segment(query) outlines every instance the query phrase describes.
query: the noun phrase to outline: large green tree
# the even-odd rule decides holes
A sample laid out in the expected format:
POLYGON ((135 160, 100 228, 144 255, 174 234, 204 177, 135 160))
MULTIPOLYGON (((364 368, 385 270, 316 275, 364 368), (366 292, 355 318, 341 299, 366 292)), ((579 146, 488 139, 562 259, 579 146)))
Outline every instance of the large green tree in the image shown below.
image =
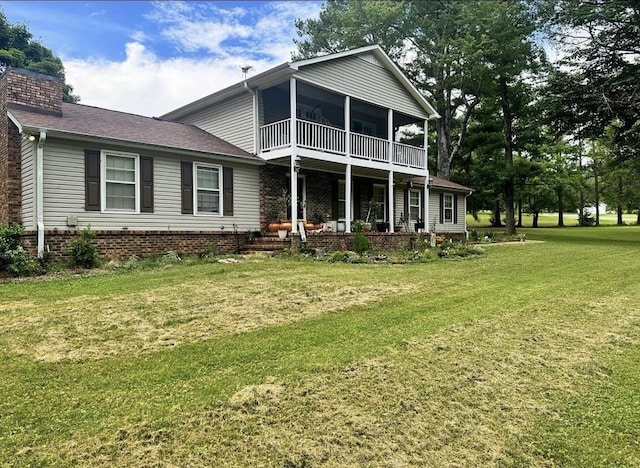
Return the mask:
MULTIPOLYGON (((65 79, 64 67, 61 60, 53 54, 51 50, 34 40, 26 25, 22 24, 12 24, 8 22, 4 13, 0 10, 0 64, 3 68, 8 66, 17 68, 21 68, 65 79)), ((69 84, 64 84, 63 91, 63 99, 67 102, 76 102, 80 99, 72 94, 73 89, 69 84)))

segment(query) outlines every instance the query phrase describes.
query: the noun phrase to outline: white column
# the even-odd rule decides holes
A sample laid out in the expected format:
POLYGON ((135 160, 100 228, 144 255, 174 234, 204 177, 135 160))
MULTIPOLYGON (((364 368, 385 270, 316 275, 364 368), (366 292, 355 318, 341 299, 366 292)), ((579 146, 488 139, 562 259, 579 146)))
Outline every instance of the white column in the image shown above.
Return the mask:
POLYGON ((291 211, 291 216, 292 228, 291 232, 294 233, 298 231, 297 222, 298 224, 297 210, 298 206, 297 202, 297 198, 298 190, 297 191, 298 174, 295 170, 296 160, 296 156, 295 152, 292 152, 290 163, 290 177, 291 211))
POLYGON ((351 205, 351 197, 352 177, 351 164, 348 160, 346 167, 345 180, 345 232, 350 234, 351 230, 351 220, 352 216, 351 205))
POLYGON ((350 136, 351 132, 350 129, 351 125, 350 108, 350 96, 345 96, 344 112, 345 128, 345 152, 347 157, 349 157, 351 152, 351 141, 350 136))
POLYGON ((389 140, 388 148, 389 154, 388 152, 389 160, 388 158, 389 163, 394 163, 393 150, 394 133, 393 116, 393 110, 388 108, 388 142, 389 140))
POLYGON ((394 232, 394 223, 395 219, 394 212, 394 174, 393 170, 389 171, 388 184, 389 188, 388 189, 388 209, 389 215, 388 213, 389 219, 388 218, 389 225, 389 232, 392 233, 394 232))
POLYGON ((425 229, 430 232, 429 207, 429 198, 430 194, 429 183, 429 176, 430 178, 428 167, 428 120, 424 119, 424 138, 425 160, 425 173, 424 198, 424 208, 423 206, 424 217, 425 229))
POLYGON ((297 185, 297 173, 295 169, 297 153, 297 121, 296 117, 297 101, 296 79, 292 77, 290 80, 290 137, 291 144, 290 171, 290 188, 292 233, 296 233, 298 231, 297 222, 297 192, 298 194, 297 185))

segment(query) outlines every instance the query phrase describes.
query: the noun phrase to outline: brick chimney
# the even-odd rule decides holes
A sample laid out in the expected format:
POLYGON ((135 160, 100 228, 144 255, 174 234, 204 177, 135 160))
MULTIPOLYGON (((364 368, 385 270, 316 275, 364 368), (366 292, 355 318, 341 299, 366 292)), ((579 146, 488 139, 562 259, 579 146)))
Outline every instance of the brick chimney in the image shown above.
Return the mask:
POLYGON ((22 219, 22 145, 26 143, 21 136, 17 127, 8 117, 7 111, 14 107, 54 115, 62 115, 63 81, 57 78, 42 74, 21 69, 8 68, 0 77, 0 223, 20 223, 22 219))
POLYGON ((38 112, 49 113, 56 115, 62 115, 63 90, 63 81, 58 78, 22 69, 8 68, 0 79, 0 97, 3 103, 10 103, 17 106, 38 112))

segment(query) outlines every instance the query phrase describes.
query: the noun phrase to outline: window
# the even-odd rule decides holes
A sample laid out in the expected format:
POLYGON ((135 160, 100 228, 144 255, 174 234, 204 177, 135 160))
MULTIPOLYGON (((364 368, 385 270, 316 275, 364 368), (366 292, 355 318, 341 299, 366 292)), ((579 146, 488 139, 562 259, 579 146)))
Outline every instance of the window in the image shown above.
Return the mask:
POLYGON ((409 198, 408 202, 409 214, 409 220, 415 222, 422 217, 422 212, 420 191, 415 189, 410 189, 408 193, 409 198))
POLYGON ((138 188, 139 180, 139 164, 138 155, 126 153, 108 152, 102 151, 102 165, 104 173, 103 182, 103 190, 102 211, 129 212, 139 212, 138 188))
POLYGON ((373 195, 372 199, 375 210, 375 222, 384 222, 386 217, 386 189, 385 185, 373 184, 373 195))
POLYGON ((221 190, 222 184, 222 170, 220 166, 200 163, 194 163, 194 186, 195 184, 194 196, 195 214, 208 215, 222 215, 222 210, 221 190))
POLYGON ((443 202, 444 202, 443 210, 444 212, 444 223, 454 223, 454 200, 452 194, 444 194, 443 202))

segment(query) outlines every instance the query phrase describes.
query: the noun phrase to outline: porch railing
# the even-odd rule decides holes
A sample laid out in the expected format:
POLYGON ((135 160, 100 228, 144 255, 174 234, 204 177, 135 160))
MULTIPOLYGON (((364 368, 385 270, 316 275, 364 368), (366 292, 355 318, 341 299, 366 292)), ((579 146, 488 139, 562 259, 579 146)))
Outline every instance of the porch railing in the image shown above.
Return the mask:
POLYGON ((298 146, 317 150, 340 154, 345 154, 345 131, 341 129, 325 125, 303 120, 297 120, 297 128, 298 146))
POLYGON ((425 164, 426 151, 422 148, 417 147, 400 143, 393 143, 393 163, 395 164, 407 166, 411 167, 424 168, 425 164))
POLYGON ((374 161, 389 162, 389 144, 388 140, 356 133, 351 133, 351 155, 358 158, 368 159, 374 161))
POLYGON ((268 124, 260 127, 260 133, 261 151, 267 151, 289 146, 291 142, 290 135, 290 119, 284 120, 268 124))
MULTIPOLYGON (((399 143, 392 143, 390 152, 390 145, 388 140, 358 133, 350 133, 350 156, 357 158, 380 162, 396 164, 416 168, 426 168, 426 151, 422 148, 399 143)), ((297 145, 305 148, 342 155, 346 155, 346 130, 304 120, 296 120, 297 145)), ((291 142, 290 132, 291 120, 286 119, 260 127, 260 137, 261 151, 269 151, 289 146, 291 142)))

